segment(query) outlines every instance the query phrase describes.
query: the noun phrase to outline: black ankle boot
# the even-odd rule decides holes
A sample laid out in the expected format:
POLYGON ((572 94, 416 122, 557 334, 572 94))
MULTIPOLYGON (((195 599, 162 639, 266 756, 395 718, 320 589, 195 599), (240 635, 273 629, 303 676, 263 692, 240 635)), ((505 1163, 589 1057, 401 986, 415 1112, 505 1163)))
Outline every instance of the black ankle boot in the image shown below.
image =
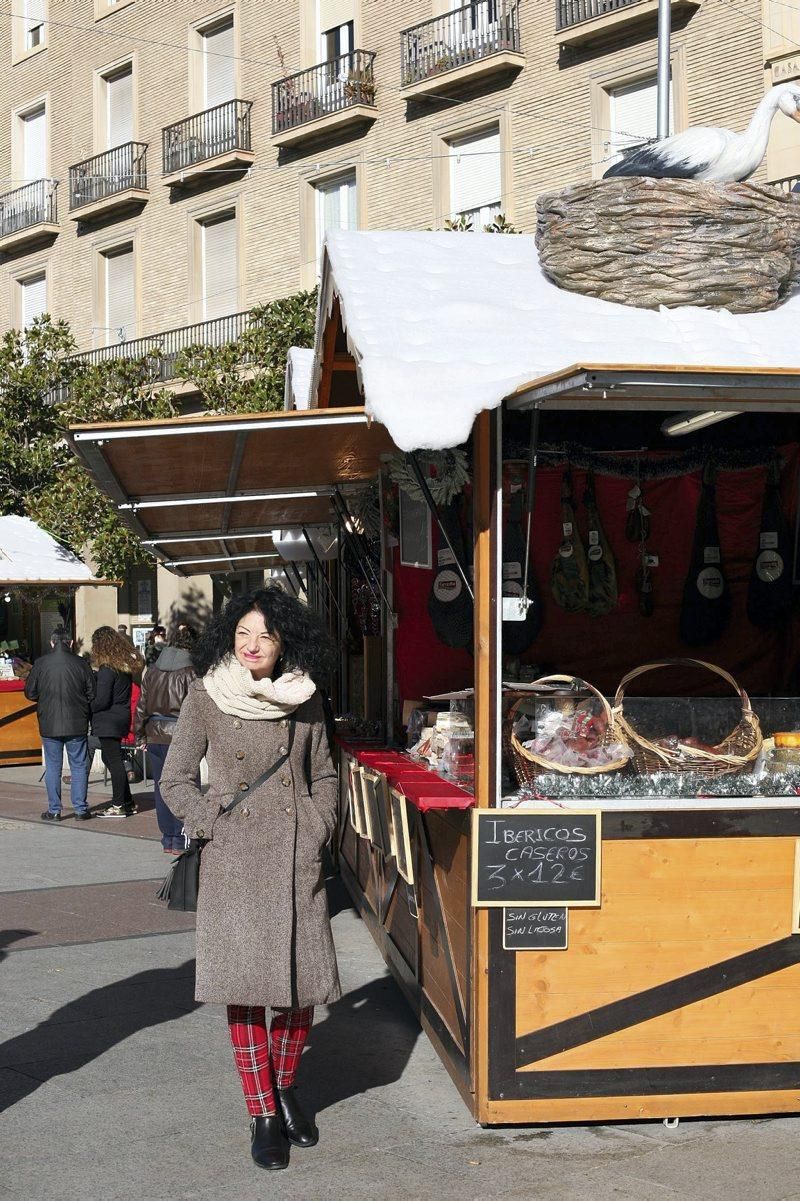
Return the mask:
POLYGON ((314 1123, 303 1113, 296 1098, 293 1087, 276 1090, 283 1119, 286 1135, 291 1143, 299 1147, 309 1148, 316 1145, 319 1137, 318 1130, 314 1123))
POLYGON ((289 1163, 289 1144, 283 1126, 283 1122, 280 1114, 251 1117, 251 1152, 253 1160, 258 1166, 270 1170, 278 1170, 286 1168, 289 1163))

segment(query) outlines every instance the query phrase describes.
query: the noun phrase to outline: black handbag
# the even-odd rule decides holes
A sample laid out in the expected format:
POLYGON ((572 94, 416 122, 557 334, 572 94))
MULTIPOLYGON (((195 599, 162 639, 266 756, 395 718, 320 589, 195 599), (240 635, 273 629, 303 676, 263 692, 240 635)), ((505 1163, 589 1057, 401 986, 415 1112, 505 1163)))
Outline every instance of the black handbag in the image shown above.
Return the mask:
MULTIPOLYGON (((202 850, 210 839, 194 839, 189 841, 187 849, 174 860, 157 894, 157 898, 167 902, 167 909, 192 912, 197 910, 202 850)), ((247 789, 240 792, 227 806, 221 807, 218 816, 230 812, 244 800, 245 796, 262 785, 286 763, 291 753, 295 732, 295 720, 292 716, 289 725, 288 749, 286 753, 256 779, 247 789)))

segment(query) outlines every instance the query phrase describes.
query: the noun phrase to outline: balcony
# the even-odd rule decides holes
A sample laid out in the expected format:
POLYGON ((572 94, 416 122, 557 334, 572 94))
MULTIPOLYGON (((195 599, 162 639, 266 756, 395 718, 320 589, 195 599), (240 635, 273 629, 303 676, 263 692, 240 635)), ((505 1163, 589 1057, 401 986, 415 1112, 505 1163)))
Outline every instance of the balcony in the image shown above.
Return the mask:
MULTIPOLYGON (((113 343, 104 347, 71 355, 67 360, 79 370, 81 364, 96 365, 116 360, 148 360, 143 370, 143 379, 150 379, 158 386, 168 387, 177 394, 189 395, 196 391, 193 385, 182 378, 178 373, 176 367, 180 353, 192 346, 210 346, 217 347, 238 342, 247 330, 256 326, 256 320, 249 310, 211 320, 162 332, 128 341, 113 343)), ((67 385, 50 395, 52 401, 64 402, 67 398, 67 385)), ((249 359, 243 355, 242 364, 246 368, 249 359)))
POLYGON ((374 53, 357 50, 286 77, 272 85, 272 143, 279 147, 292 146, 306 140, 376 120, 377 114, 375 104, 374 53))
POLYGON ((20 250, 29 245, 58 234, 57 205, 56 192, 59 181, 50 179, 41 179, 25 185, 0 197, 0 252, 10 252, 20 250))
POLYGON ((772 186, 780 187, 784 192, 796 195, 800 198, 800 174, 791 176, 771 181, 772 186))
MULTIPOLYGON (((599 45, 629 33, 638 26, 657 25, 658 0, 556 0, 556 42, 563 46, 586 46, 599 45)), ((692 12, 700 6, 700 0, 669 0, 673 15, 683 11, 692 12)))
POLYGON ((119 146, 69 168, 69 206, 71 220, 87 221, 112 212, 121 212, 146 202, 148 198, 146 156, 147 144, 131 142, 119 146))
POLYGON ((402 94, 408 98, 421 97, 434 92, 446 92, 471 82, 522 68, 525 62, 521 47, 518 3, 507 0, 478 0, 460 8, 407 29, 401 33, 401 72, 402 94))
MULTIPOLYGON (((245 169, 253 163, 255 157, 251 147, 251 101, 231 100, 162 129, 162 157, 163 183, 168 186, 176 186, 219 171, 245 169)), ((221 174, 223 181, 231 180, 230 174, 221 174)))

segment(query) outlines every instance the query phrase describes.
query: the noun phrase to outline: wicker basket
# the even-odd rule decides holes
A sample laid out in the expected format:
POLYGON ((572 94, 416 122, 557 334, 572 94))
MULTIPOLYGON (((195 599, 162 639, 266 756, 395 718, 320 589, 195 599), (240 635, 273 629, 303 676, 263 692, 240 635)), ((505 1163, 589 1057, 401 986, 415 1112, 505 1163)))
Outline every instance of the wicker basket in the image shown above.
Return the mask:
MULTIPOLYGON (((506 737, 506 749, 519 785, 523 786, 532 783, 540 775, 553 772, 586 776, 608 773, 620 770, 629 762, 627 758, 591 767, 566 766, 546 759, 523 746, 513 729, 515 715, 523 699, 530 699, 531 693, 526 693, 516 700, 510 710, 505 723, 506 737)), ((535 684, 565 683, 585 694, 590 694, 599 700, 606 714, 608 723, 603 745, 626 741, 614 720, 611 707, 599 691, 586 681, 568 675, 550 675, 537 680, 535 684)))
POLYGON ((615 723, 633 752, 634 767, 639 773, 670 772, 694 772, 710 777, 739 773, 754 763, 761 749, 763 740, 758 719, 752 710, 748 695, 724 669, 704 661, 687 658, 657 661, 640 667, 628 673, 619 684, 613 709, 615 723), (646 672, 660 668, 680 665, 704 668, 718 675, 731 685, 740 696, 742 709, 740 721, 731 733, 717 745, 713 753, 679 743, 674 749, 659 746, 636 731, 626 719, 623 712, 625 689, 630 682, 646 672))

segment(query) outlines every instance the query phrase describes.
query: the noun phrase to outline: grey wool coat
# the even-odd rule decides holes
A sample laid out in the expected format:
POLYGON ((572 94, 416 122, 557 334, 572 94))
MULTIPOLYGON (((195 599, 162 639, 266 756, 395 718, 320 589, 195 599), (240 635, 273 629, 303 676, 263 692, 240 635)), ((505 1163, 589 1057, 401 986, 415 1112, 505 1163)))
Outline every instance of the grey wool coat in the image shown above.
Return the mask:
POLYGON ((160 781, 163 800, 183 822, 188 837, 210 839, 202 853, 197 919, 197 1001, 295 1009, 334 1001, 341 995, 322 868, 322 849, 335 829, 338 788, 326 738, 321 700, 317 692, 295 711, 295 738, 289 759, 264 785, 247 789, 288 747, 289 719, 239 719, 221 711, 206 691, 202 680, 195 680, 184 700, 160 781), (207 758, 210 787, 205 794, 195 784, 202 756, 207 758), (244 798, 230 813, 219 813, 236 795, 244 798))

